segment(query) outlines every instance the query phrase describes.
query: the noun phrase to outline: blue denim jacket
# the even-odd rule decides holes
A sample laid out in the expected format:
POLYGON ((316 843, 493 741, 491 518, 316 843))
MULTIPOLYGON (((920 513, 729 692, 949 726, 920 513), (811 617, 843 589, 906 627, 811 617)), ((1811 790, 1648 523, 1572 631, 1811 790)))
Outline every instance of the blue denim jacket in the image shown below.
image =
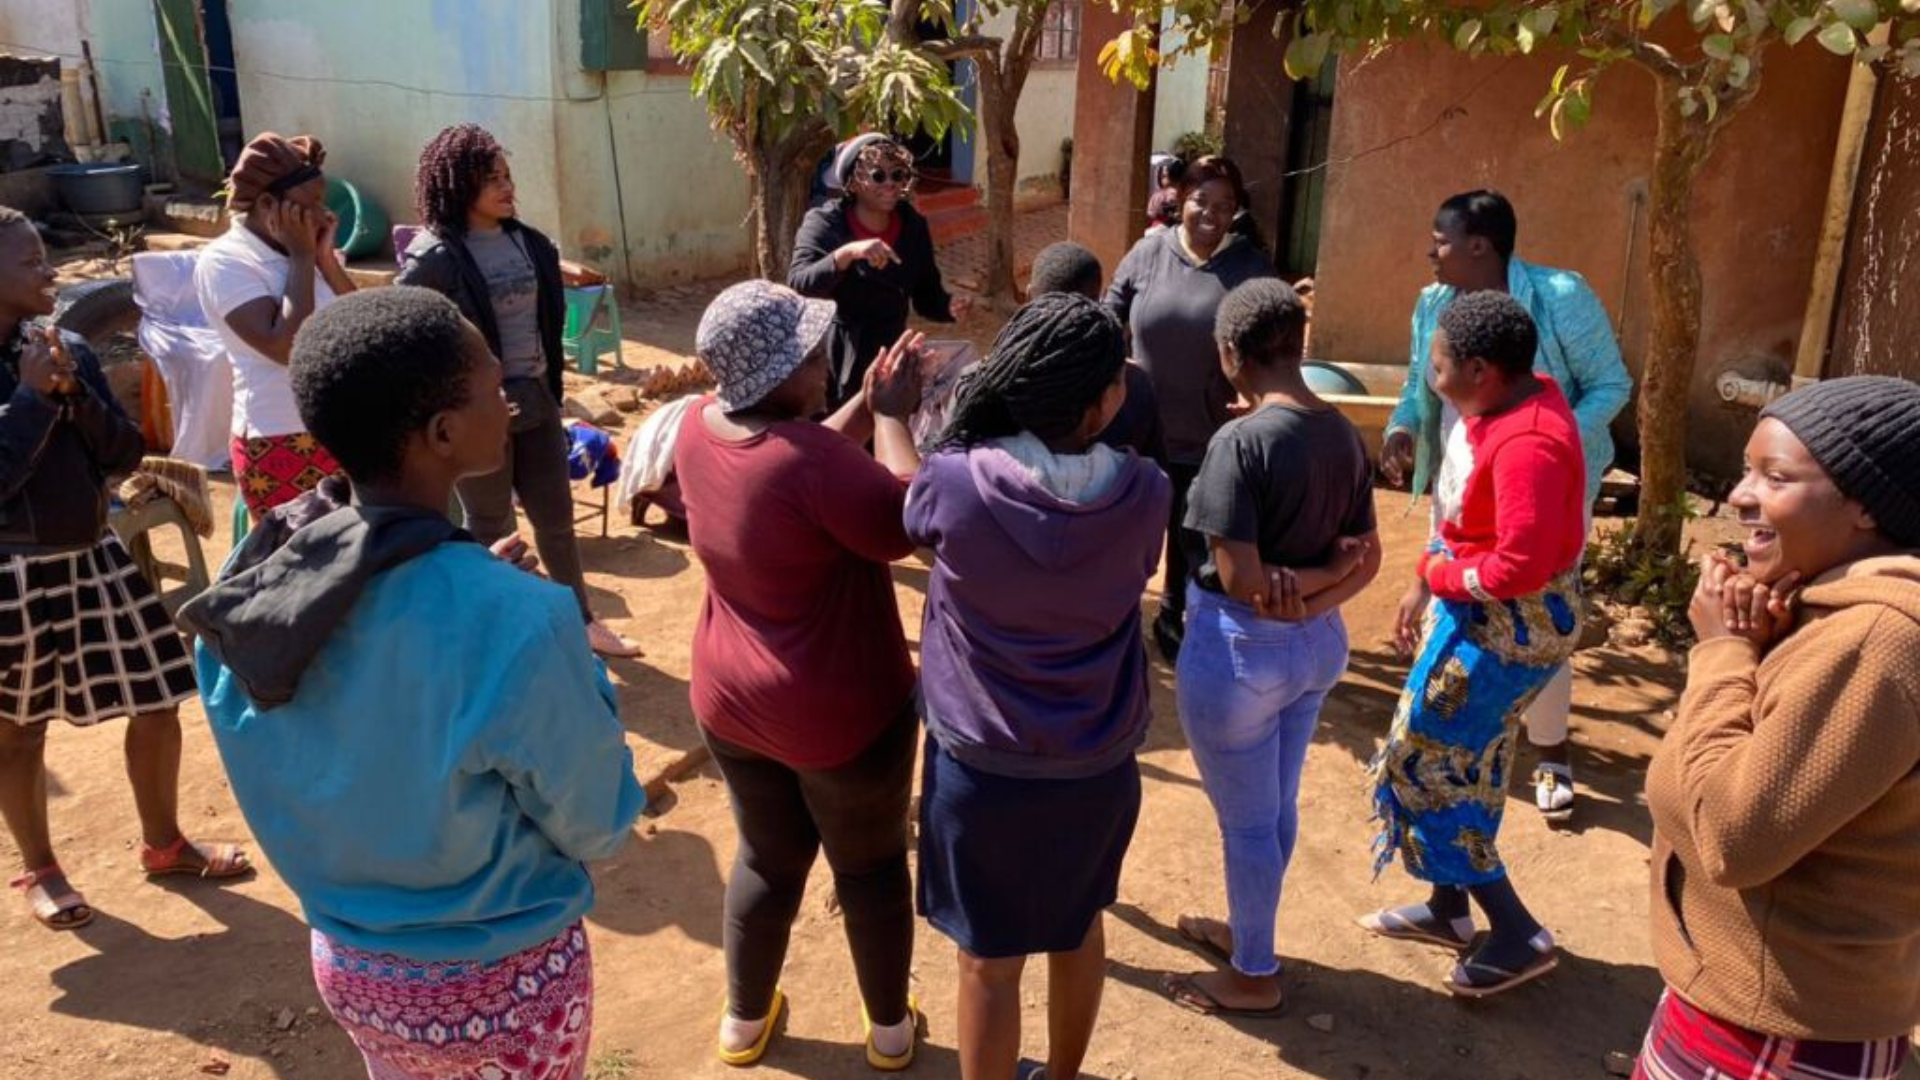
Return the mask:
MULTIPOLYGON (((1578 423, 1586 466, 1588 506, 1598 497, 1601 481, 1614 459, 1614 448, 1608 425, 1628 402, 1633 387, 1603 305, 1585 280, 1576 272, 1529 264, 1516 257, 1509 260, 1508 292, 1530 312, 1540 332, 1534 371, 1553 377, 1565 394, 1578 423)), ((1428 492, 1442 451, 1441 404, 1427 380, 1429 353, 1440 315, 1458 294, 1455 288, 1434 283, 1421 292, 1412 317, 1409 370, 1400 401, 1389 420, 1388 431, 1406 430, 1415 436, 1416 464, 1412 488, 1416 494, 1428 492)))

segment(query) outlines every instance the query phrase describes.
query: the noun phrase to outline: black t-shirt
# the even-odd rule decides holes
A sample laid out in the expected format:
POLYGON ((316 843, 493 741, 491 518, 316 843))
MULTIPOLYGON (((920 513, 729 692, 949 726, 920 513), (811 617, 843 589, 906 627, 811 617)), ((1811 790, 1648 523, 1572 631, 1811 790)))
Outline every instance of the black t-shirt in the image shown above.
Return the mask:
POLYGON ((1254 543, 1266 565, 1310 568, 1329 562, 1338 537, 1367 535, 1376 529, 1371 470, 1362 438, 1352 424, 1336 410, 1310 410, 1271 403, 1222 427, 1211 439, 1202 465, 1189 494, 1183 539, 1198 582, 1211 591, 1222 592, 1207 537, 1254 543))

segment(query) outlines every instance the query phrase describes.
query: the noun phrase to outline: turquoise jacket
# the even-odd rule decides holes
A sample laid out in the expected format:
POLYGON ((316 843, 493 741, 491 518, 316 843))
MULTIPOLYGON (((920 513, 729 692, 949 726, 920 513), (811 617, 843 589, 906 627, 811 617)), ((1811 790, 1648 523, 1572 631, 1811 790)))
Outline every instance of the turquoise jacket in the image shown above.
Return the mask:
MULTIPOLYGON (((1562 389, 1578 423, 1587 475, 1587 506, 1593 505, 1615 453, 1609 425, 1631 398, 1632 385, 1604 306, 1579 273, 1529 264, 1516 257, 1508 260, 1509 293, 1531 313, 1540 333, 1534 371, 1552 377, 1562 389)), ((1389 420, 1388 431, 1406 430, 1415 436, 1416 464, 1412 488, 1416 494, 1427 492, 1441 456, 1441 404, 1427 380, 1429 353, 1440 315, 1458 295, 1455 288, 1434 283, 1421 292, 1412 317, 1409 370, 1400 401, 1389 420)))
POLYGON ((499 959, 555 936, 591 908, 594 888, 583 862, 608 857, 623 843, 644 803, 604 669, 589 650, 577 604, 569 591, 507 565, 475 543, 446 543, 373 577, 304 672, 290 702, 258 711, 233 674, 202 643, 197 654, 206 710, 235 795, 264 853, 301 902, 310 925, 347 946, 426 961, 499 959))

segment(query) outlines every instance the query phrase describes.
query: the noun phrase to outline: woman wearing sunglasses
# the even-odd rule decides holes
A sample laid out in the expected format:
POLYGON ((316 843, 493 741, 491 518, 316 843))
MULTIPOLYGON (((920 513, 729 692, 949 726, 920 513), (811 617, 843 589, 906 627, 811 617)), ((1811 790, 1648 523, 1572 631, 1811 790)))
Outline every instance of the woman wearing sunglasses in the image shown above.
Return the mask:
POLYGON ((949 323, 964 317, 972 304, 968 298, 950 296, 943 285, 927 220, 907 202, 915 177, 912 156, 902 145, 881 134, 865 134, 844 143, 833 158, 831 178, 845 195, 809 212, 798 230, 787 283, 803 296, 833 300, 836 310, 830 338, 829 407, 836 407, 857 392, 873 359, 905 331, 910 303, 923 319, 949 323))

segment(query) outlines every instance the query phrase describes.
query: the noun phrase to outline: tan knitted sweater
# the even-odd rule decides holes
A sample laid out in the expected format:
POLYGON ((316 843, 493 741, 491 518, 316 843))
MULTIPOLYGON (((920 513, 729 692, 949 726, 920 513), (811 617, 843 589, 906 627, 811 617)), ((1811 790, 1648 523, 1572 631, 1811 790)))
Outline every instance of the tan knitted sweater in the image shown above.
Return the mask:
POLYGON ((1651 904, 1653 948, 1666 983, 1689 1002, 1720 1019, 1768 1034, 1831 1040, 1867 1040, 1907 1034, 1920 1020, 1920 554, 1868 559, 1831 571, 1804 590, 1799 625, 1762 656, 1742 639, 1719 639, 1695 647, 1679 714, 1647 773, 1647 796, 1655 826, 1651 904))

